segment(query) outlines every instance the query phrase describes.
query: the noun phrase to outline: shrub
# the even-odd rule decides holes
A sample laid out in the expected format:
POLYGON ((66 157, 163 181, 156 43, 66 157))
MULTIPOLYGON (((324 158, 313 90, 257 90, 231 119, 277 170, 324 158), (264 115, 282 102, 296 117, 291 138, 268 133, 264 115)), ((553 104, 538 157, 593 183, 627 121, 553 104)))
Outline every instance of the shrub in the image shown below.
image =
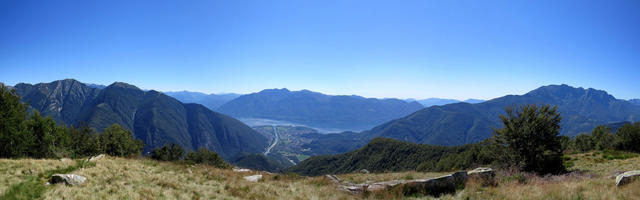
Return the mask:
POLYGON ((184 151, 184 150, 181 146, 174 143, 175 144, 168 145, 166 144, 163 146, 152 150, 151 154, 151 158, 158 160, 165 161, 176 161, 183 157, 184 151))
POLYGON ((141 140, 138 140, 134 138, 131 132, 127 130, 116 124, 114 124, 105 129, 103 133, 99 134, 95 146, 96 146, 105 153, 114 156, 128 156, 138 154, 140 154, 144 145, 141 140))
POLYGON ((611 129, 605 126, 599 126, 595 128, 594 129, 591 134, 592 135, 595 149, 600 150, 610 150, 615 148, 616 138, 611 131, 611 129))
POLYGON ((593 138, 591 135, 584 133, 582 133, 574 138, 574 149, 578 151, 583 152, 589 151, 594 149, 594 143, 593 138))
POLYGON ((618 149, 628 151, 636 152, 640 152, 640 122, 637 122, 633 124, 628 123, 617 130, 616 135, 619 139, 619 143, 617 145, 618 149))
POLYGON ((561 117, 557 111, 557 107, 552 107, 548 105, 539 106, 535 105, 527 105, 516 109, 509 107, 506 109, 507 115, 500 116, 504 128, 494 130, 495 143, 497 148, 501 148, 504 153, 500 160, 503 165, 520 167, 524 171, 534 172, 542 174, 551 173, 559 173, 565 171, 562 161, 562 148, 559 133, 561 117))
POLYGON ((205 164, 220 168, 228 168, 231 166, 223 160, 216 152, 208 150, 209 149, 203 148, 199 148, 197 152, 195 152, 191 151, 186 154, 185 158, 185 162, 192 164, 200 163, 201 164, 205 164))

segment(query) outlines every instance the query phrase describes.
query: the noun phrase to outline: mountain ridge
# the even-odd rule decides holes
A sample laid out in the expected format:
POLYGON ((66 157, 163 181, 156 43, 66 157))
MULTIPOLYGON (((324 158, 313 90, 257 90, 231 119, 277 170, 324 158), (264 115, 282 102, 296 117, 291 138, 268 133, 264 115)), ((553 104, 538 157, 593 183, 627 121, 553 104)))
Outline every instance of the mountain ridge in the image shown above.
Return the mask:
POLYGON ((71 78, 59 81, 32 85, 23 83, 16 85, 16 91, 23 97, 22 101, 27 103, 45 115, 52 116, 56 121, 69 125, 87 124, 97 129, 101 130, 114 123, 119 124, 132 132, 136 138, 143 140, 145 144, 145 151, 170 143, 177 143, 185 148, 194 150, 203 147, 214 150, 227 160, 233 160, 242 153, 261 153, 268 144, 266 138, 241 122, 225 115, 210 110, 200 104, 185 104, 160 92, 152 90, 144 91, 133 85, 121 82, 116 82, 102 89, 92 88, 71 78))
POLYGON ((599 125, 624 121, 638 121, 640 117, 640 106, 624 100, 617 99, 603 90, 576 88, 563 84, 543 86, 522 95, 509 95, 497 98, 478 104, 460 103, 449 104, 441 106, 433 106, 422 109, 404 117, 389 121, 366 131, 355 133, 334 134, 325 136, 308 144, 304 147, 316 149, 326 154, 340 153, 352 150, 365 144, 370 140, 377 137, 382 137, 417 143, 437 145, 460 145, 478 142, 491 136, 494 128, 502 128, 499 119, 499 115, 504 114, 505 107, 515 105, 520 106, 528 104, 549 104, 557 106, 563 119, 561 123, 561 134, 573 136, 583 132, 588 132, 599 125))
POLYGON ((380 123, 409 114, 424 107, 416 102, 407 102, 397 99, 383 99, 367 98, 355 95, 328 95, 308 90, 293 91, 283 88, 281 89, 266 89, 259 92, 243 95, 233 100, 226 103, 219 108, 220 112, 236 117, 243 118, 259 118, 286 121, 322 128, 332 128, 362 130, 370 128, 380 123))

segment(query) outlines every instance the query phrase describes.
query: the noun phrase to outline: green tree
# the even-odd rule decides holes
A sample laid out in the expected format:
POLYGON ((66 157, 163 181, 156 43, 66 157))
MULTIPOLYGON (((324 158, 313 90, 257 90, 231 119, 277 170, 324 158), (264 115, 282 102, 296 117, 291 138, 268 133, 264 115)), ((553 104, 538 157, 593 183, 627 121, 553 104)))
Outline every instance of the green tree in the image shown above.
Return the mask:
POLYGON ((633 125, 629 123, 624 125, 616 131, 616 136, 619 138, 618 149, 628 151, 636 152, 640 152, 640 122, 637 122, 633 124, 633 125))
POLYGON ((610 128, 609 128, 605 126, 599 126, 595 128, 594 129, 591 134, 593 138, 595 149, 600 150, 604 150, 613 149, 615 148, 616 138, 613 134, 610 128))
POLYGON ((515 107, 507 107, 506 110, 507 115, 500 116, 504 128, 494 130, 494 134, 496 146, 505 151, 504 158, 500 159, 505 164, 519 167, 523 170, 542 174, 551 173, 557 173, 565 171, 562 161, 562 148, 559 133, 561 117, 557 111, 557 107, 548 105, 543 105, 539 107, 536 105, 525 105, 516 110, 515 107))
POLYGON ((104 132, 99 135, 99 139, 100 140, 96 141, 102 150, 106 153, 113 156, 128 156, 142 153, 141 152, 143 147, 142 141, 134 138, 131 132, 127 130, 116 124, 113 124, 105 129, 104 132))
POLYGON ((73 126, 67 131, 71 140, 70 147, 75 157, 91 156, 97 154, 101 152, 97 145, 95 144, 97 136, 94 129, 87 125, 81 125, 77 127, 73 126))
POLYGON ((191 151, 186 154, 185 158, 185 162, 194 164, 197 163, 205 164, 220 168, 228 168, 231 166, 223 160, 216 152, 208 150, 209 149, 203 148, 199 148, 197 152, 195 152, 191 151))
POLYGON ((560 140, 561 146, 562 151, 565 151, 570 150, 572 141, 571 142, 571 138, 569 136, 563 135, 564 136, 560 136, 560 140))
POLYGON ((589 134, 585 133, 584 133, 577 135, 574 139, 574 149, 581 152, 584 152, 592 150, 595 148, 593 137, 589 134))
POLYGON ((34 111, 27 121, 26 126, 26 132, 31 134, 32 141, 29 147, 29 156, 37 158, 47 158, 54 157, 54 135, 56 131, 56 125, 52 118, 48 117, 44 118, 42 116, 38 111, 34 111))
POLYGON ((24 129, 27 109, 26 105, 20 102, 20 98, 13 89, 9 90, 4 84, 0 84, 0 157, 9 158, 21 157, 26 155, 29 147, 26 143, 30 143, 28 135, 24 133, 24 129))
POLYGON ((152 158, 157 160, 168 161, 176 161, 180 159, 181 159, 184 154, 184 150, 181 146, 174 143, 170 145, 166 144, 161 147, 152 150, 151 155, 152 158))

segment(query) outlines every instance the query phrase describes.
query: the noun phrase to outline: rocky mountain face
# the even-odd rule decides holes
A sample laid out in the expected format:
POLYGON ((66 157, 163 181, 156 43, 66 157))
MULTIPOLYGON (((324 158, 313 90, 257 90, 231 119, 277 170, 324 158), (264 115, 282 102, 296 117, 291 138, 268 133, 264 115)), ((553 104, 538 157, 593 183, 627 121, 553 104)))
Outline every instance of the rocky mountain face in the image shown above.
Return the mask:
POLYGON ((70 125, 88 124, 100 131, 110 125, 116 123, 132 131, 136 138, 143 140, 145 144, 145 151, 170 143, 176 143, 188 149, 196 149, 202 147, 217 151, 224 159, 234 159, 242 153, 261 153, 268 145, 267 138, 252 129, 241 122, 228 116, 214 112, 199 104, 185 104, 173 98, 153 90, 145 92, 134 86, 124 83, 117 82, 102 89, 93 88, 71 79, 33 85, 21 83, 15 86, 17 93, 22 96, 22 100, 45 115, 52 116, 56 121, 70 125))

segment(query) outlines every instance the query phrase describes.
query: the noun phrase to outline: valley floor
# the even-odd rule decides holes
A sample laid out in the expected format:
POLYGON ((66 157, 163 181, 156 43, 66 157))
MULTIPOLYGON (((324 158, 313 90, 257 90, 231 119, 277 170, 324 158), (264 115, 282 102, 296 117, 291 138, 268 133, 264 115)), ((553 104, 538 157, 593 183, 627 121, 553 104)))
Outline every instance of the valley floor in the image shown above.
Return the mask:
MULTIPOLYGON (((47 185, 41 195, 41 199, 388 199, 392 198, 429 199, 434 198, 427 196, 404 196, 400 194, 384 193, 353 195, 336 189, 331 181, 322 177, 303 177, 292 174, 273 174, 258 172, 235 172, 229 169, 219 169, 202 165, 190 166, 144 159, 130 159, 107 157, 97 161, 95 166, 78 169, 71 173, 87 176, 87 181, 80 186, 47 185), (242 177, 262 173, 263 179, 257 182, 246 181, 242 177)), ((469 182, 465 188, 454 194, 442 195, 439 199, 640 199, 640 181, 619 188, 615 186, 615 180, 607 177, 613 172, 623 170, 640 169, 640 157, 609 160, 603 158, 597 153, 569 155, 573 165, 570 169, 575 172, 566 175, 541 177, 518 173, 500 171, 497 176, 498 186, 482 186, 478 183, 469 182)), ((25 181, 34 174, 75 165, 74 161, 22 159, 14 160, 0 159, 0 198, 16 189, 16 185, 25 181)), ((337 176, 342 180, 354 183, 361 183, 403 179, 414 179, 440 176, 447 173, 401 172, 397 173, 347 174, 337 176)), ((39 184, 44 184, 44 180, 40 180, 39 184)))

